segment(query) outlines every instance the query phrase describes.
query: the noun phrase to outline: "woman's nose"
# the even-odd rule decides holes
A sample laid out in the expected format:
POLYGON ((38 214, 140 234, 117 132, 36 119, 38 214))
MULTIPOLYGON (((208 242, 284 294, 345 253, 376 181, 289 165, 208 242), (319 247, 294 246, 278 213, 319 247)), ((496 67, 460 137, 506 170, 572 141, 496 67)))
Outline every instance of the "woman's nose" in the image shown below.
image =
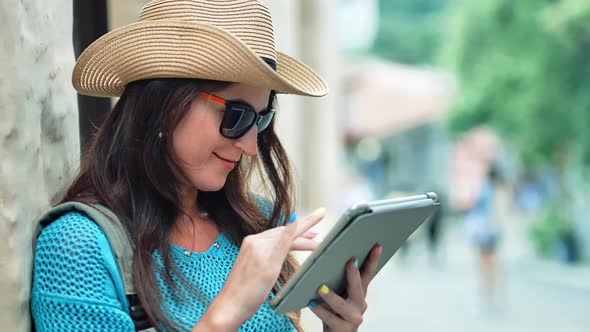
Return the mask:
POLYGON ((245 135, 240 138, 235 140, 233 145, 243 151, 245 155, 253 157, 257 154, 257 127, 255 124, 245 135))

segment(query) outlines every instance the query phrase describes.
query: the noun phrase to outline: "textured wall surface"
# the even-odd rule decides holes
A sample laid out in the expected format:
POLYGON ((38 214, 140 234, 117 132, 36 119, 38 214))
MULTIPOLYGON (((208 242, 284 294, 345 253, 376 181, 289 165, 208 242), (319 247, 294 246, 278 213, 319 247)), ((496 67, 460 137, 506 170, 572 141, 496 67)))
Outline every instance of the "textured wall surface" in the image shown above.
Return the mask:
POLYGON ((70 76, 74 61, 72 42, 72 0, 39 1, 31 0, 0 0, 0 256, 0 331, 28 331, 28 302, 30 283, 31 257, 31 236, 33 221, 43 210, 77 168, 79 148, 77 111, 75 92, 71 87, 70 76))

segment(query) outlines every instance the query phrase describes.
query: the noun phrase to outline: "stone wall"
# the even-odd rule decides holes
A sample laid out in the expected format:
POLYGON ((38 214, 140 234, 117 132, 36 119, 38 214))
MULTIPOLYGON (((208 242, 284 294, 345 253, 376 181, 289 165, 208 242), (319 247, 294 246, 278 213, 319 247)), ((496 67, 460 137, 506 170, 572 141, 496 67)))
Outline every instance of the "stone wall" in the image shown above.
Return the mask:
POLYGON ((31 264, 31 236, 34 220, 49 204, 77 168, 79 149, 77 108, 75 94, 70 82, 74 59, 72 43, 72 0, 39 1, 29 0, 0 0, 0 92, 0 295, 0 326, 2 331, 20 332, 29 330, 28 316, 31 264))

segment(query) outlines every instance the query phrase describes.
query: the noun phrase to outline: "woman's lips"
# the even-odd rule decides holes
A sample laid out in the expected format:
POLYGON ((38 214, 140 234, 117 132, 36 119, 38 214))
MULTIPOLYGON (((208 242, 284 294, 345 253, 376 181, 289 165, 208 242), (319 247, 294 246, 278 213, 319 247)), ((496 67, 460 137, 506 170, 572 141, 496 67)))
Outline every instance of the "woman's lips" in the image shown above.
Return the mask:
POLYGON ((224 158, 215 153, 213 153, 222 163, 225 167, 229 169, 233 169, 238 161, 234 161, 229 159, 224 158))

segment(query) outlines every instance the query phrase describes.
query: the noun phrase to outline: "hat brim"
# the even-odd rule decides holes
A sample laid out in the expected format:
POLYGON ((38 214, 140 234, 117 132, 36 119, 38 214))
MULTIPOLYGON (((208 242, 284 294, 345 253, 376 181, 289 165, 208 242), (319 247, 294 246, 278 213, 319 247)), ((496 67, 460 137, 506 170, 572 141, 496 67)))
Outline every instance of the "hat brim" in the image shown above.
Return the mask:
POLYGON ((275 71, 244 43, 231 34, 219 28, 205 24, 190 22, 166 21, 146 21, 131 24, 105 34, 89 46, 80 56, 73 70, 72 81, 75 88, 79 93, 94 96, 120 96, 129 82, 152 78, 192 78, 244 83, 256 86, 262 86, 284 93, 312 96, 322 96, 328 93, 327 85, 320 76, 305 64, 281 52, 277 52, 277 67, 275 71))

